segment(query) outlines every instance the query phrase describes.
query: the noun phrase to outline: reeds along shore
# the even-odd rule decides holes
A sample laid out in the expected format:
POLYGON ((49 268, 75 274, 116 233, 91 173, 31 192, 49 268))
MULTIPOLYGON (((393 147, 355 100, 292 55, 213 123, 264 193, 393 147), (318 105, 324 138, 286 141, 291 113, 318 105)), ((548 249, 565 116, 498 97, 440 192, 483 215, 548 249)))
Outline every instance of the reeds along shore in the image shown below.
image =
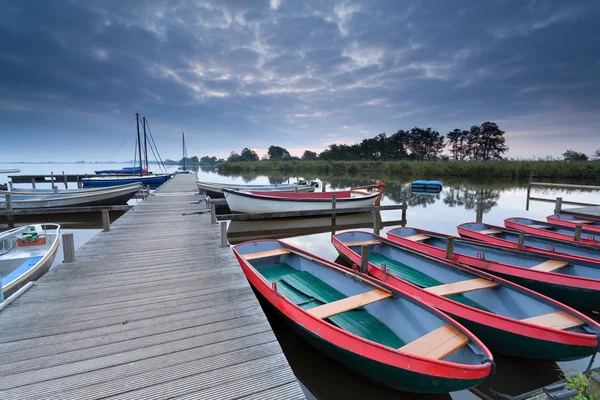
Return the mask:
POLYGON ((527 178, 531 175, 537 178, 586 179, 600 180, 600 161, 578 161, 574 162, 558 161, 514 161, 502 160, 500 161, 353 161, 266 161, 244 162, 226 162, 218 165, 219 171, 232 173, 253 172, 257 173, 336 174, 366 174, 371 175, 375 173, 385 175, 412 176, 421 178, 438 177, 479 177, 502 178, 527 178))

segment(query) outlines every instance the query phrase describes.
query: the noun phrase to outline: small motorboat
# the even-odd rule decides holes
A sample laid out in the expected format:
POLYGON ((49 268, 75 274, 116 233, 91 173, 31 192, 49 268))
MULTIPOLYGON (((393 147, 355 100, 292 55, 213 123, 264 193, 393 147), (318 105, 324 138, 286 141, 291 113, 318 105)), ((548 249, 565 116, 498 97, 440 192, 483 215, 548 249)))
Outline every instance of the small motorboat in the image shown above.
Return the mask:
POLYGON ((598 233, 600 237, 600 219, 590 218, 592 217, 586 217, 570 214, 555 214, 547 217, 547 222, 571 228, 575 228, 580 225, 585 228, 586 231, 598 233))
POLYGON ((60 226, 56 224, 46 224, 42 225, 33 225, 21 227, 0 233, 0 263, 1 295, 6 299, 30 281, 35 281, 49 270, 53 262, 60 243, 60 226))
POLYGON ((582 225, 582 231, 579 238, 576 234, 576 227, 569 227, 557 224, 525 218, 514 217, 505 219, 504 223, 507 228, 513 229, 548 238, 569 241, 574 241, 593 246, 600 246, 600 236, 597 232, 589 231, 587 226, 582 225))
POLYGON ((83 178, 81 180, 84 188, 101 187, 110 187, 138 183, 145 187, 149 185, 151 189, 156 189, 172 177, 172 174, 151 174, 153 175, 135 176, 102 176, 83 178))
POLYGON ((478 337, 488 346, 507 356, 523 358, 564 361, 588 357, 596 352, 600 325, 582 314, 556 301, 503 279, 467 266, 447 262, 420 253, 371 233, 358 231, 351 231, 334 235, 333 243, 340 255, 355 265, 361 263, 362 246, 367 246, 368 272, 379 280, 396 289, 416 297, 446 313, 457 320, 478 337))
POLYGON ((253 191, 291 192, 315 192, 315 186, 305 183, 293 184, 253 185, 231 184, 225 183, 205 182, 197 181, 197 184, 200 191, 212 198, 223 198, 224 196, 223 189, 226 188, 234 190, 253 191))
MULTIPOLYGON (((582 244, 577 242, 552 239, 529 234, 523 232, 523 244, 520 249, 553 257, 557 256, 566 257, 576 260, 600 263, 600 248, 582 244)), ((457 227, 458 233, 462 236, 478 240, 499 246, 511 248, 519 248, 519 236, 522 233, 516 230, 490 224, 469 222, 461 224, 457 227)))
POLYGON ((353 208, 368 207, 379 203, 383 192, 377 187, 375 191, 369 192, 364 190, 352 189, 347 191, 302 193, 265 192, 257 191, 244 191, 225 188, 223 190, 228 206, 232 211, 244 213, 266 213, 300 211, 328 210, 333 208, 332 202, 334 194, 336 201, 335 209, 348 209, 353 208))
POLYGON ((420 300, 371 279, 366 275, 351 271, 341 266, 277 240, 262 240, 248 242, 235 246, 233 250, 247 279, 256 291, 282 315, 292 328, 316 348, 358 374, 387 387, 408 392, 427 393, 443 393, 475 387, 484 381, 490 373, 492 365, 492 354, 476 337, 458 323, 420 300))
POLYGON ((443 185, 443 181, 431 180, 417 180, 412 182, 411 183, 411 191, 414 193, 424 192, 425 193, 439 193, 442 189, 443 185))
POLYGON ((387 232, 388 239, 419 252, 445 260, 448 255, 446 250, 449 239, 453 240, 452 262, 457 262, 478 268, 526 287, 573 307, 586 310, 600 310, 600 264, 592 262, 578 260, 556 254, 549 256, 516 249, 503 247, 426 230, 407 227, 395 228, 387 232))
POLYGON ((10 194, 12 207, 14 209, 60 208, 65 207, 101 206, 110 205, 124 205, 143 187, 138 183, 134 183, 117 187, 105 188, 102 190, 79 190, 71 192, 54 193, 54 192, 37 192, 30 193, 22 192, 0 191, 0 209, 7 209, 6 196, 10 194))

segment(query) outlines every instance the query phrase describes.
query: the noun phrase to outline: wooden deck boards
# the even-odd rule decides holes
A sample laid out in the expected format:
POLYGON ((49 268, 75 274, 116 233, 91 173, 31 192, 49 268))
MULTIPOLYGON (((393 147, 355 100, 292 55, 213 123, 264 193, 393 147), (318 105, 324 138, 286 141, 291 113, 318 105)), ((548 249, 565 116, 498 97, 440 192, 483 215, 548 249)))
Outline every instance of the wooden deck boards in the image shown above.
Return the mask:
POLYGON ((230 249, 219 249, 218 226, 210 224, 210 215, 201 213, 194 174, 176 176, 150 197, 111 225, 111 232, 100 233, 76 252, 76 263, 60 265, 36 282, 31 289, 0 313, 0 358, 7 367, 0 370, 0 399, 94 399, 106 397, 124 399, 211 398, 305 398, 255 297, 230 249))

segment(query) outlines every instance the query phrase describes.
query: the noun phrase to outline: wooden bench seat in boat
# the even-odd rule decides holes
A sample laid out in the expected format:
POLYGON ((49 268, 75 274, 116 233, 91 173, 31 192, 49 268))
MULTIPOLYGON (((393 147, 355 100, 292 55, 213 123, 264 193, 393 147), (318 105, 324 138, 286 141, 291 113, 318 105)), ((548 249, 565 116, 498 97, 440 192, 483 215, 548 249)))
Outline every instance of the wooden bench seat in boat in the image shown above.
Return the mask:
POLYGON ((424 234, 416 234, 414 235, 404 237, 404 239, 417 242, 420 241, 422 241, 430 238, 431 237, 424 234))
POLYGON ((243 257, 247 260, 251 260, 269 257, 288 254, 291 252, 286 248, 277 248, 279 249, 268 250, 259 252, 244 254, 243 257))
POLYGON ((562 330, 577 327, 585 324, 585 322, 574 316, 564 311, 555 312, 539 316, 527 318, 522 320, 523 321, 543 326, 562 330))
POLYGON ((576 224, 594 224, 594 221, 588 220, 569 220, 571 221, 566 220, 569 222, 576 224))
POLYGON ((442 296, 447 296, 456 294, 460 294, 472 291, 499 286, 499 284, 495 282, 485 279, 481 278, 472 279, 461 281, 425 288, 426 291, 442 296))
POLYGON ((450 324, 446 324, 438 328, 400 348, 399 351, 436 359, 442 359, 455 352, 466 345, 469 341, 468 337, 450 324))
POLYGON ((361 241, 347 242, 344 243, 347 247, 362 246, 377 245, 381 243, 379 240, 365 240, 361 241))
POLYGON ((386 298, 392 296, 392 293, 377 289, 376 289, 371 291, 363 293, 319 306, 308 310, 308 312, 318 318, 323 319, 328 318, 334 315, 358 308, 386 298))
POLYGON ((503 232, 497 229, 483 229, 485 230, 476 231, 476 232, 487 235, 494 234, 502 233, 503 232))
POLYGON ((530 268, 533 270, 547 272, 551 272, 557 270, 566 266, 569 265, 569 262, 558 260, 548 260, 532 267, 530 268))

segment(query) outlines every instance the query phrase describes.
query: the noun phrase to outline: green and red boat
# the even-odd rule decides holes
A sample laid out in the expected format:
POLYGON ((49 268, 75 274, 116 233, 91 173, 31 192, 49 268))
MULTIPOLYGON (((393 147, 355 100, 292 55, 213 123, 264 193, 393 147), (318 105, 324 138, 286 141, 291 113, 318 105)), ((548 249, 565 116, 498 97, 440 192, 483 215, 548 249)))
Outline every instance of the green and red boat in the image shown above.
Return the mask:
POLYGON ((424 302, 388 285, 277 240, 259 240, 236 245, 233 250, 245 275, 255 290, 280 313, 295 330, 316 348, 358 374, 387 387, 408 392, 425 393, 444 393, 472 388, 482 383, 490 374, 492 367, 492 355, 482 342, 463 326, 424 302))
POLYGON ((531 289, 573 307, 585 310, 600 310, 600 264, 571 258, 555 254, 551 256, 504 247, 445 234, 411 227, 393 228, 386 233, 388 239, 422 253, 441 259, 447 259, 447 248, 449 240, 453 240, 451 261, 469 265, 531 289))
POLYGON ((442 261, 368 232, 351 231, 338 234, 333 237, 333 243, 340 255, 355 264, 361 264, 361 255, 365 247, 369 274, 392 287, 416 297, 437 308, 458 321, 477 336, 488 346, 505 355, 514 357, 563 361, 588 357, 596 352, 600 325, 577 311, 552 299, 506 280, 464 265, 442 261))
POLYGON ((514 217, 505 219, 504 223, 506 227, 547 238, 560 240, 577 242, 591 246, 600 247, 600 234, 593 230, 589 230, 588 226, 581 225, 581 230, 579 238, 576 233, 576 227, 570 227, 558 224, 530 219, 528 218, 514 217))

